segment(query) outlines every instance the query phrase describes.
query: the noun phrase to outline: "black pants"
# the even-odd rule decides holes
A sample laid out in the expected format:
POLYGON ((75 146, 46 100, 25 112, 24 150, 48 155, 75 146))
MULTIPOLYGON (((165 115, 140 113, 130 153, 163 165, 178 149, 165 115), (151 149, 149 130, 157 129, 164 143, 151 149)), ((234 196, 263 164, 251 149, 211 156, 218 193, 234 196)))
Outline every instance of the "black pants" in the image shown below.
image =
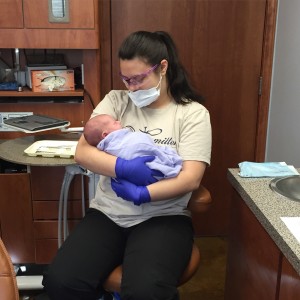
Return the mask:
POLYGON ((44 275, 43 284, 48 295, 54 300, 75 300, 79 299, 86 300, 94 300, 99 298, 103 292, 102 284, 113 269, 119 264, 123 263, 123 273, 121 291, 121 300, 143 300, 153 299, 172 300, 179 299, 177 288, 177 283, 189 260, 193 243, 193 230, 190 218, 185 216, 173 216, 155 217, 129 228, 123 228, 117 225, 96 209, 89 209, 85 217, 75 228, 59 250, 54 260, 44 275))

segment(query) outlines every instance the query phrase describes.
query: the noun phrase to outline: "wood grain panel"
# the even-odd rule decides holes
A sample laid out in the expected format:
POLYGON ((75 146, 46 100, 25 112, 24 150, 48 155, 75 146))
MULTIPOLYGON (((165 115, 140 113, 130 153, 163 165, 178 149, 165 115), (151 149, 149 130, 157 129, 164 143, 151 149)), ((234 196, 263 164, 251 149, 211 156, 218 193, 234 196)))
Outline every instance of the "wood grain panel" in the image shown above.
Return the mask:
POLYGON ((35 241, 35 243, 36 255, 35 260, 37 264, 49 264, 53 259, 58 249, 58 240, 56 239, 39 239, 35 241))
POLYGON ((265 299, 271 300, 276 299, 278 281, 277 274, 281 261, 280 257, 281 253, 276 245, 235 190, 233 196, 229 242, 228 260, 226 273, 225 300, 242 300, 265 299))
MULTIPOLYGON (((56 221, 44 220, 46 221, 34 221, 34 229, 35 239, 57 239, 58 235, 58 222, 56 221)), ((69 222, 68 220, 69 231, 72 231, 76 224, 78 224, 79 220, 70 220, 69 222)))
POLYGON ((23 28, 23 17, 22 4, 22 0, 0 0, 0 28, 15 28, 13 29, 19 28, 23 28))
MULTIPOLYGON (((58 201, 33 201, 33 219, 36 220, 57 220, 58 218, 58 209, 59 205, 58 201)), ((81 200, 74 200, 72 201, 68 201, 68 219, 81 219, 82 217, 82 207, 81 200)))
POLYGON ((112 66, 112 55, 111 42, 112 34, 111 29, 112 31, 111 24, 111 0, 102 0, 100 6, 100 24, 99 28, 100 32, 101 54, 100 52, 101 60, 101 74, 100 72, 101 80, 101 99, 112 89, 112 69, 118 66, 112 66))
POLYGON ((0 188, 1 192, 0 211, 1 232, 2 238, 11 257, 13 263, 30 263, 34 262, 34 242, 33 235, 32 212, 32 207, 30 193, 30 183, 29 174, 25 173, 20 173, 18 174, 0 174, 0 188))
POLYGON ((65 30, 57 29, 22 29, 18 30, 12 29, 0 29, 1 45, 2 48, 24 48, 51 49, 99 49, 98 31, 92 30, 81 30, 63 29, 65 30), (11 38, 13 35, 13 39, 11 38))
POLYGON ((261 76, 262 80, 261 93, 259 100, 258 117, 257 136, 255 161, 262 162, 265 160, 265 155, 267 135, 270 94, 272 77, 273 63, 274 46, 276 27, 278 0, 267 1, 264 35, 263 52, 262 63, 261 76))
POLYGON ((64 28, 95 29, 95 11, 94 5, 97 4, 97 1, 91 0, 84 0, 84 6, 82 0, 73 0, 69 1, 69 8, 70 22, 66 23, 55 23, 49 22, 48 11, 48 0, 23 0, 24 10, 24 24, 26 28, 64 28))
MULTIPOLYGON (((60 192, 65 172, 65 167, 31 167, 31 184, 32 200, 40 200, 38 201, 47 200, 59 200, 60 196, 60 192)), ((69 199, 81 199, 81 179, 80 175, 75 175, 70 185, 69 192, 69 199)))
POLYGON ((285 257, 283 257, 282 264, 281 276, 280 289, 279 296, 278 300, 295 300, 299 299, 300 293, 300 277, 299 275, 285 257))
POLYGON ((100 101, 100 73, 100 67, 102 63, 100 61, 100 52, 97 50, 85 50, 83 53, 84 68, 85 76, 84 80, 85 90, 85 112, 84 119, 86 122, 89 118, 94 108, 100 101))

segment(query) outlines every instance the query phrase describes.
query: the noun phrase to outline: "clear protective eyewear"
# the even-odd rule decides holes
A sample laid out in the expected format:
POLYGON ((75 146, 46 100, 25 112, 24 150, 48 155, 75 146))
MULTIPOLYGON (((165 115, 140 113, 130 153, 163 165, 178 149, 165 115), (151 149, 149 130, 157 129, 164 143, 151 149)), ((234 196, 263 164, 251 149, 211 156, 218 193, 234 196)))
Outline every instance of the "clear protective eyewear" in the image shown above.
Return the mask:
POLYGON ((142 84, 144 79, 160 65, 158 64, 155 65, 143 73, 136 75, 135 75, 131 77, 127 77, 121 74, 121 71, 119 74, 122 80, 126 86, 139 85, 141 85, 142 84))

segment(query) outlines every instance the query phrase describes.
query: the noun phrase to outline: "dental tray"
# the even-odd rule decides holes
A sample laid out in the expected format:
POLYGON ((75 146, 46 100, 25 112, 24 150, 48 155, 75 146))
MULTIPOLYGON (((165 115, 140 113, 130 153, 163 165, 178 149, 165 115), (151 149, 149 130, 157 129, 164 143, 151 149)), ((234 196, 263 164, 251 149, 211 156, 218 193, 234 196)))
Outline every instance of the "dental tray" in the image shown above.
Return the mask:
POLYGON ((74 157, 76 148, 78 141, 70 141, 48 140, 41 140, 34 143, 24 150, 24 154, 25 153, 30 156, 56 157, 68 158, 73 157, 74 157))

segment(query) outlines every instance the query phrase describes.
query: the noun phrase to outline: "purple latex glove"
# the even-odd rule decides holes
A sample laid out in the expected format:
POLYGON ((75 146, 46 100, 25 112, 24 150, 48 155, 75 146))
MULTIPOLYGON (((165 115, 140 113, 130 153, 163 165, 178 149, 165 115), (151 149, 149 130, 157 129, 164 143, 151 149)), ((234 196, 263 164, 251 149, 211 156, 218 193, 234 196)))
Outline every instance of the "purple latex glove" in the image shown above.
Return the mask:
POLYGON ((111 182, 111 186, 113 190, 116 194, 117 196, 122 198, 125 200, 132 202, 136 205, 138 206, 144 203, 150 202, 151 198, 148 190, 147 187, 143 186, 138 186, 126 180, 122 179, 113 179, 112 177, 111 182))
POLYGON ((155 156, 144 156, 142 157, 138 157, 130 160, 126 160, 118 157, 116 162, 115 169, 116 177, 119 179, 124 179, 131 182, 138 186, 146 186, 153 183, 159 181, 153 176, 162 177, 164 175, 159 171, 150 169, 145 163, 155 160, 155 156))

